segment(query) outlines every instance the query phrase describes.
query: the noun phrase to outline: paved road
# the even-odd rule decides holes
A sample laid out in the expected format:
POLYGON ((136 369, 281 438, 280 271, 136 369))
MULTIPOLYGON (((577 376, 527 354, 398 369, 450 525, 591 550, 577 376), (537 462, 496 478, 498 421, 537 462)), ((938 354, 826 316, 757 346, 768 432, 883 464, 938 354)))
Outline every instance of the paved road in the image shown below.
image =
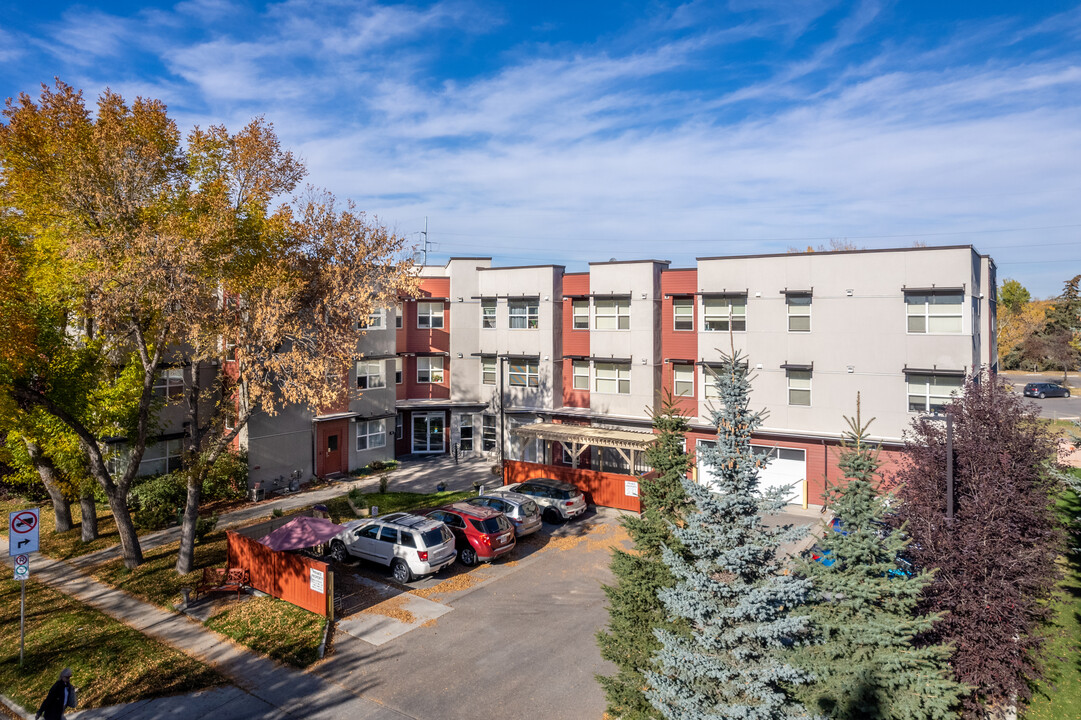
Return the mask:
MULTIPOLYGON (((1081 418, 1081 383, 1076 374, 1070 374, 1071 398, 1025 398, 1025 401, 1034 405, 1039 409, 1040 416, 1051 419, 1076 419, 1081 418)), ((1023 374, 1011 372, 1002 374, 1018 393, 1022 392, 1025 384, 1032 382, 1051 382, 1062 383, 1062 373, 1023 374)))

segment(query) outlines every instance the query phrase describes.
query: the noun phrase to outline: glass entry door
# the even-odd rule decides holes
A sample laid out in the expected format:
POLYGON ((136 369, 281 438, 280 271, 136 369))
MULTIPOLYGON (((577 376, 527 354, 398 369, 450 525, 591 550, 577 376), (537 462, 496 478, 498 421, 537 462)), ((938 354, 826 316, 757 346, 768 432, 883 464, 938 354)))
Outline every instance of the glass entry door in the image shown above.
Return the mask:
POLYGON ((430 413, 412 413, 412 453, 443 453, 445 449, 445 416, 443 412, 434 412, 430 413))

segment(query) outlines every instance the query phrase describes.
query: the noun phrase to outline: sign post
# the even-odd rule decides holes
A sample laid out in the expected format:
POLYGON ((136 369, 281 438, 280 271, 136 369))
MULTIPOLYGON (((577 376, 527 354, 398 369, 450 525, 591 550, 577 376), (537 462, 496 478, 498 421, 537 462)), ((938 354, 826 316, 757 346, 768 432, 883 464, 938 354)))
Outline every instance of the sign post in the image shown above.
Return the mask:
POLYGON ((14 578, 20 581, 20 646, 19 665, 22 666, 24 661, 25 607, 26 579, 30 576, 29 553, 39 552, 39 509, 33 509, 9 512, 9 556, 14 556, 14 578))

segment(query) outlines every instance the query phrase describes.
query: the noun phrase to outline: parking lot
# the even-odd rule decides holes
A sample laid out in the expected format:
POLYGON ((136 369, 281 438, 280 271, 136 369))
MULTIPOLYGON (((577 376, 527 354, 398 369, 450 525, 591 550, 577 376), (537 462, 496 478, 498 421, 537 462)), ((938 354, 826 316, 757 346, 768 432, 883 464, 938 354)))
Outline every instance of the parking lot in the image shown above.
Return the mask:
MULTIPOLYGON (((584 517, 562 525, 545 524, 541 531, 522 540, 511 555, 492 564, 467 569, 456 563, 435 576, 399 586, 381 568, 358 561, 337 566, 334 580, 344 599, 330 655, 312 670, 411 718, 423 720, 474 720, 479 716, 568 718, 602 718, 605 708, 604 695, 593 676, 614 672, 614 666, 601 659, 594 635, 607 624, 606 599, 601 586, 613 580, 608 568, 611 547, 630 545, 616 512, 590 510, 584 517)), ((819 520, 817 514, 784 515, 782 521, 813 525, 819 520)))

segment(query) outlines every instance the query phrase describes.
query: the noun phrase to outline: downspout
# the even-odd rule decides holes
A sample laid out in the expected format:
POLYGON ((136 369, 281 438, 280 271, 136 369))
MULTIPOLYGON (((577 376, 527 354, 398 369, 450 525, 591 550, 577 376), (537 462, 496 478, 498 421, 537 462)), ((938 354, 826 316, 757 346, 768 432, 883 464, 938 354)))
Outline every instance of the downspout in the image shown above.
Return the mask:
MULTIPOLYGON (((823 496, 822 512, 824 512, 826 506, 824 497, 828 494, 828 449, 825 438, 821 438, 820 441, 823 448, 823 479, 824 483, 823 492, 824 498, 823 496)), ((808 491, 805 495, 804 509, 808 508, 809 498, 809 484, 808 487, 808 491)))

